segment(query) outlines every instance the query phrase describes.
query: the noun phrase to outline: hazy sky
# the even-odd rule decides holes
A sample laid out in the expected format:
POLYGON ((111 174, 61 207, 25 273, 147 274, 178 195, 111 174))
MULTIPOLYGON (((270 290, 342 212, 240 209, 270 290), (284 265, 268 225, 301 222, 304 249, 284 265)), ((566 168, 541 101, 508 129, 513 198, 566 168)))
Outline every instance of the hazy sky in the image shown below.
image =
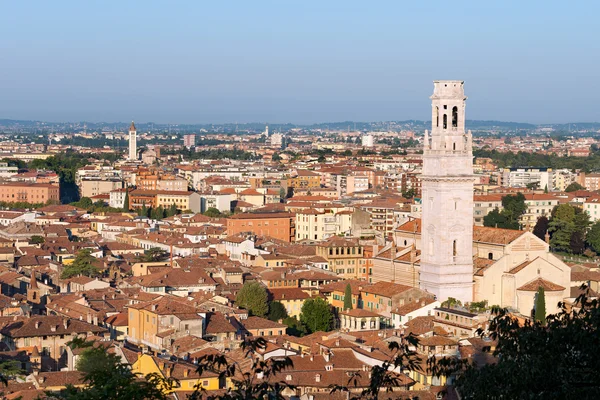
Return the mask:
POLYGON ((429 119, 433 79, 465 79, 468 118, 541 123, 599 121, 600 65, 600 30, 597 20, 600 9, 598 1, 375 1, 294 1, 288 0, 266 1, 67 1, 53 1, 4 1, 0 6, 0 118, 37 119, 52 121, 149 121, 166 123, 279 122, 303 123, 348 120, 363 121, 429 119))

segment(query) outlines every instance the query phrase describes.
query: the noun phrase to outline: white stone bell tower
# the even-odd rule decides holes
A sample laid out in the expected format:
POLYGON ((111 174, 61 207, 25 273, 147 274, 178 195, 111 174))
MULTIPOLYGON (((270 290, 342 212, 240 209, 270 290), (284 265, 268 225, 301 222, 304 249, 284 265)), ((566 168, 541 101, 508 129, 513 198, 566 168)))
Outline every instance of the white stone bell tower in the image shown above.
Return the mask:
POLYGON ((465 132, 465 106, 464 81, 448 81, 434 81, 434 92, 432 96, 432 126, 431 135, 425 131, 422 183, 422 232, 420 282, 420 287, 436 295, 438 300, 443 301, 451 296, 463 302, 471 302, 473 298, 473 188, 472 139, 471 132, 465 132))
POLYGON ((133 120, 129 129, 129 150, 128 159, 131 160, 137 160, 137 140, 136 129, 133 120))

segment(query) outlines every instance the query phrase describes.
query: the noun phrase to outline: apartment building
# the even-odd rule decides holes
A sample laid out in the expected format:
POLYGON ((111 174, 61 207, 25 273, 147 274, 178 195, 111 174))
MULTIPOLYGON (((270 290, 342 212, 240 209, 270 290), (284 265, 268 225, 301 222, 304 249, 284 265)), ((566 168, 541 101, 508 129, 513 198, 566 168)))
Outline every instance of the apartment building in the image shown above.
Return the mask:
POLYGON ((36 183, 16 182, 5 182, 0 184, 0 201, 9 203, 24 202, 35 204, 33 203, 60 202, 60 187, 56 185, 36 183))
POLYGON ((297 188, 308 189, 315 188, 319 188, 321 184, 321 177, 318 173, 311 171, 300 169, 297 170, 297 176, 291 177, 287 180, 288 187, 297 188))
POLYGON ((329 270, 336 273, 340 277, 347 279, 357 279, 361 274, 362 267, 365 262, 363 255, 363 247, 354 239, 347 239, 336 236, 332 236, 327 240, 316 245, 316 255, 321 257, 328 261, 329 270))
POLYGON ((273 212, 271 213, 245 213, 235 214, 227 220, 227 233, 230 235, 235 235, 239 233, 252 233, 258 235, 270 237, 292 243, 295 239, 295 216, 293 213, 281 212, 273 212))
POLYGON ((157 191, 136 189, 129 192, 129 208, 132 209, 142 208, 144 205, 148 208, 159 207, 167 208, 175 204, 178 210, 184 211, 186 210, 190 210, 195 213, 199 213, 201 210, 201 200, 200 196, 197 192, 185 191, 157 191))
POLYGON ((116 179, 108 179, 104 180, 83 178, 80 182, 79 187, 80 196, 90 198, 99 195, 108 194, 112 191, 117 190, 123 188, 123 183, 120 178, 116 179))
POLYGON ((528 185, 534 185, 540 189, 547 189, 549 191, 554 191, 554 172, 552 168, 544 167, 516 167, 512 168, 505 168, 502 173, 502 186, 506 187, 523 188, 528 187, 528 185))

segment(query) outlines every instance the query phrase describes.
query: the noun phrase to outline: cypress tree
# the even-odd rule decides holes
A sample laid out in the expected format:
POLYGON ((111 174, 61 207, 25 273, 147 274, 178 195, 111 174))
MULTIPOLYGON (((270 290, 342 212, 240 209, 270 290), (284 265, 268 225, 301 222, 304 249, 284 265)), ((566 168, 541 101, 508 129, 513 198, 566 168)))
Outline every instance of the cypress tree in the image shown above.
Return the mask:
POLYGON ((534 316, 535 320, 540 322, 544 324, 545 322, 546 315, 545 302, 545 293, 544 288, 540 286, 537 293, 535 305, 535 314, 534 316))
POLYGON ((353 308, 352 303, 352 294, 351 285, 347 283, 345 290, 344 298, 344 302, 343 306, 344 310, 352 309, 353 308))
POLYGON ((128 212, 129 210, 129 194, 127 189, 126 192, 122 209, 123 209, 123 212, 128 212))

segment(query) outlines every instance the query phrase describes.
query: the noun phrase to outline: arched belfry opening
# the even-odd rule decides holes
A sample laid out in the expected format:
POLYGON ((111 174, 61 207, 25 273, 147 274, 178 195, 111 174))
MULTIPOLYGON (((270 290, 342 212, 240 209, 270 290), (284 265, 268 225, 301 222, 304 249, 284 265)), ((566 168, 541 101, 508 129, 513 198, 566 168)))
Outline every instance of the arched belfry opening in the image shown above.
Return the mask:
POLYGON ((457 106, 454 106, 452 109, 452 127, 457 127, 458 125, 458 110, 457 106))
POLYGON ((447 114, 444 114, 443 117, 443 129, 447 129, 447 114))

